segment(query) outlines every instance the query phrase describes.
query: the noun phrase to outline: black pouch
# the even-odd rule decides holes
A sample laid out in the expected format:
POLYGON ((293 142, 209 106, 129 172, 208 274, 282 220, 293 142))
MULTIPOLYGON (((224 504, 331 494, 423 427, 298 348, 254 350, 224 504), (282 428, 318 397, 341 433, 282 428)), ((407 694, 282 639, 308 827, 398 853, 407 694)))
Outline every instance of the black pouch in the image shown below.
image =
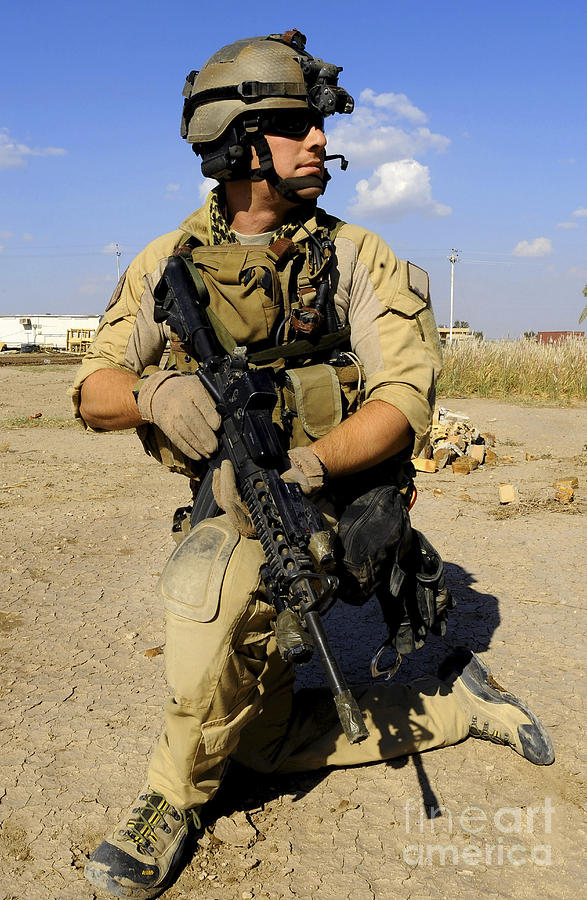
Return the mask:
POLYGON ((402 494, 395 485, 385 485, 371 488, 346 507, 339 520, 338 535, 343 551, 342 563, 345 571, 341 584, 341 596, 344 601, 359 606, 368 600, 371 595, 383 585, 393 584, 399 592, 404 573, 398 564, 411 545, 411 528, 409 516, 402 494))
POLYGON ((412 528, 411 547, 401 563, 405 574, 399 593, 395 594, 391 586, 386 592, 380 588, 376 591, 389 632, 389 643, 402 656, 422 647, 429 632, 444 636, 449 611, 454 608, 455 603, 445 581, 443 561, 438 552, 421 532, 412 528))
POLYGON ((389 634, 389 642, 402 656, 421 648, 429 631, 441 635, 445 633, 448 613, 455 605, 445 582, 443 561, 437 551, 422 533, 412 528, 403 495, 394 485, 383 485, 368 490, 348 505, 340 517, 338 535, 342 548, 342 575, 339 595, 345 602, 360 606, 375 594, 380 603, 389 634))

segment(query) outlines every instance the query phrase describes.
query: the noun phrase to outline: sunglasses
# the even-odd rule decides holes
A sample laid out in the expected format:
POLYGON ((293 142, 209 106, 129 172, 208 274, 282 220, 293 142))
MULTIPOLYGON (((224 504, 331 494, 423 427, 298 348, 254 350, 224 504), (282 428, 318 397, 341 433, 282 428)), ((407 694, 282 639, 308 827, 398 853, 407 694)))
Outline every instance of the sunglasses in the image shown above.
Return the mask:
POLYGON ((264 114, 261 121, 262 130, 267 133, 287 137, 305 137, 312 127, 324 132, 324 117, 318 113, 307 109, 286 109, 264 114))

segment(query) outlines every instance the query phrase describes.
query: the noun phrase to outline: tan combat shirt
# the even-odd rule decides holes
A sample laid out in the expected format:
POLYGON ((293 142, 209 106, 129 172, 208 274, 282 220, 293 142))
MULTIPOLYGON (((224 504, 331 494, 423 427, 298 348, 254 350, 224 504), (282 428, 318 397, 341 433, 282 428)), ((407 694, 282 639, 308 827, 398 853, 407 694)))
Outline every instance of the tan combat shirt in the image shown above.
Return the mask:
MULTIPOLYGON (((412 264, 398 259, 379 236, 359 226, 344 224, 335 237, 337 276, 333 279, 335 304, 341 322, 350 324, 352 349, 364 367, 366 379, 365 402, 377 399, 390 403, 405 415, 415 433, 415 453, 423 446, 429 433, 434 403, 434 388, 441 366, 441 354, 437 330, 430 302, 427 273, 412 264)), ((179 228, 154 240, 133 260, 117 287, 101 321, 94 340, 77 373, 71 391, 76 418, 81 419, 79 410, 81 386, 88 376, 99 369, 112 368, 140 375, 147 366, 159 364, 169 336, 168 326, 154 322, 154 289, 173 250, 191 234, 204 244, 211 244, 209 201, 186 219, 179 228)), ((291 238, 301 243, 308 237, 301 228, 291 238)), ((305 224, 311 230, 315 219, 305 224)))

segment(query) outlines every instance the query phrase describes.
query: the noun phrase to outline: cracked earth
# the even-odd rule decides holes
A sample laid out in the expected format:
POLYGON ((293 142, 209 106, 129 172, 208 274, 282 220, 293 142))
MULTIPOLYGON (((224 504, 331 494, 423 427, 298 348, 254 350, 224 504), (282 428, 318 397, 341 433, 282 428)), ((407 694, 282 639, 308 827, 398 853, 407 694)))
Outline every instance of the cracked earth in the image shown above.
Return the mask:
MULTIPOLYGON (((480 653, 500 683, 526 700, 550 730, 558 757, 553 767, 535 768, 508 749, 471 739, 457 746, 361 768, 269 779, 233 768, 206 816, 206 829, 185 872, 165 895, 170 900, 230 900, 440 898, 574 896, 584 886, 583 696, 580 677, 585 648, 584 573, 587 408, 531 408, 491 401, 443 399, 443 405, 469 415, 477 428, 496 434, 498 456, 512 459, 465 476, 446 471, 418 477, 419 498, 411 516, 442 553, 458 607, 444 639, 434 638, 399 670, 401 681, 432 670, 452 646, 465 643, 480 653), (572 505, 555 502, 553 480, 569 475, 580 480, 572 505), (518 487, 519 503, 499 505, 498 485, 504 481, 518 487)), ((0 900, 105 900, 82 877, 84 862, 136 795, 143 781, 150 749, 159 732, 166 689, 163 668, 163 616, 153 588, 173 544, 169 533, 172 512, 187 501, 186 483, 145 456, 134 434, 90 435, 58 423, 70 417, 66 391, 72 368, 0 369, 0 680, 0 900)), ((350 680, 366 680, 369 658, 384 634, 374 602, 359 609, 338 607, 325 618, 328 634, 350 680)), ((322 678, 318 664, 300 671, 300 683, 311 685, 322 678)))

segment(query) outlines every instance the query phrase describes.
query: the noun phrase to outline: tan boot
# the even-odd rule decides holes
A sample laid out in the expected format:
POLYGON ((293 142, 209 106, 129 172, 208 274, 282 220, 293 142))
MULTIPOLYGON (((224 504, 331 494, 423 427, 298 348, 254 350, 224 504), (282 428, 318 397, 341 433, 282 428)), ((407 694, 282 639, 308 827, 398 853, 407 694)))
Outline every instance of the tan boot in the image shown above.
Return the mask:
POLYGON ((438 675, 444 681, 451 683, 453 694, 465 712, 470 723, 469 736, 508 746, 536 765, 550 765, 555 757, 551 740, 544 726, 523 702, 500 686, 493 678, 490 671, 476 654, 465 648, 457 648, 439 667, 438 675))
POLYGON ((133 898, 137 900, 149 900, 160 895, 173 881, 187 862, 186 853, 189 828, 192 823, 199 829, 200 823, 194 810, 181 811, 172 806, 162 795, 147 787, 138 797, 131 810, 119 824, 111 836, 101 843, 85 867, 84 875, 91 884, 117 897, 133 898))

